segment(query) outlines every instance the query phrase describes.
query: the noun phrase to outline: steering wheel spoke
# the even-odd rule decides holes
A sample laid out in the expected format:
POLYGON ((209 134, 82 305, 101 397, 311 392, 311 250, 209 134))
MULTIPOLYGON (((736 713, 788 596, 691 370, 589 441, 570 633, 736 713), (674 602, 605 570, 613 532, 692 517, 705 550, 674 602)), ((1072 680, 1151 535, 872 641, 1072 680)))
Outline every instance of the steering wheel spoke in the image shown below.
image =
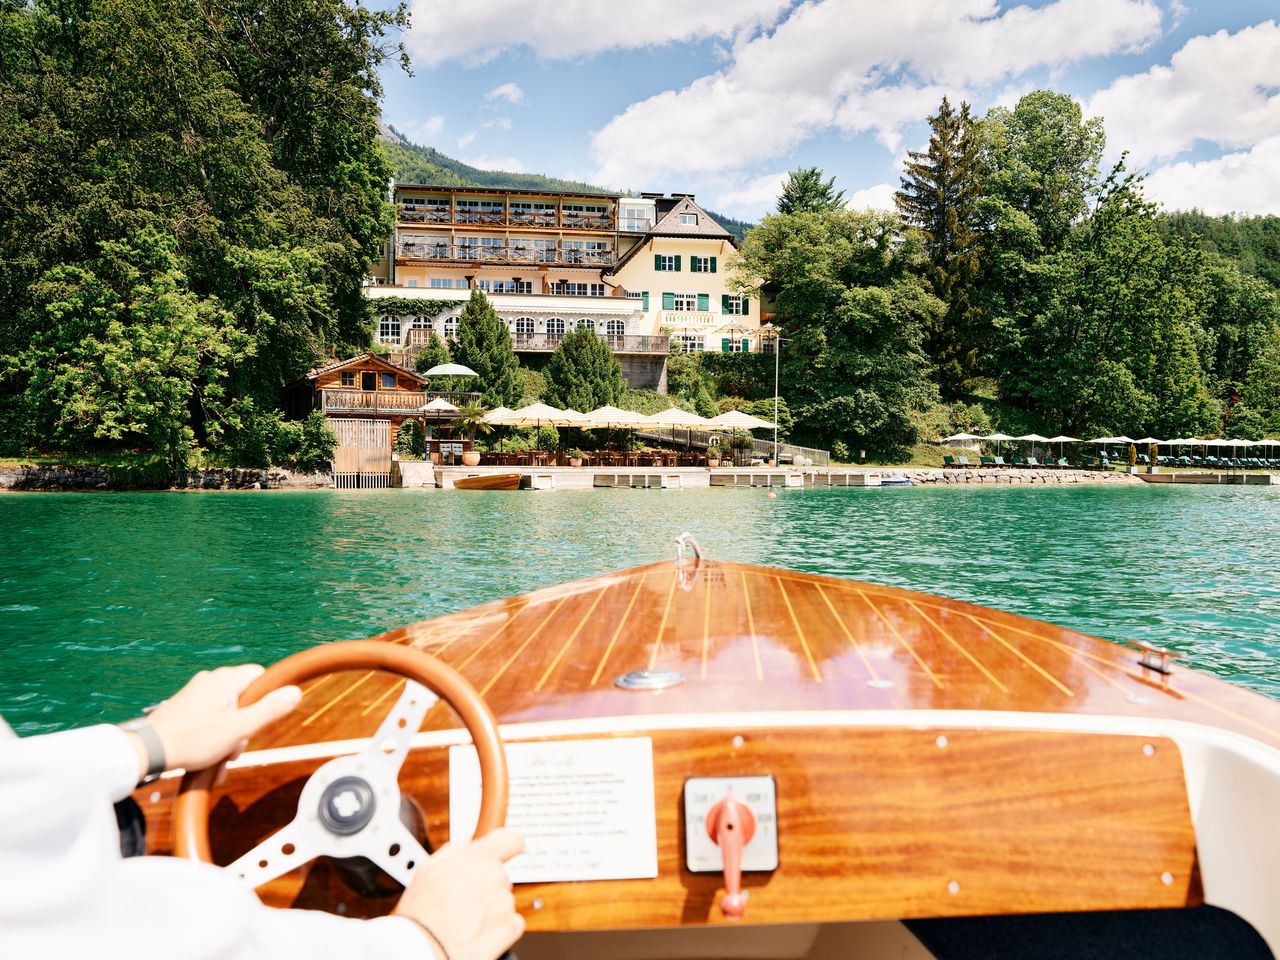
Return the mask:
POLYGON ((406 680, 404 691, 383 720, 365 751, 366 755, 389 767, 393 776, 398 772, 409 752, 413 736, 419 731, 426 715, 439 699, 430 689, 412 680, 406 680))
POLYGON ((368 844, 364 855, 402 885, 407 886, 414 873, 429 857, 428 853, 408 829, 397 820, 394 824, 385 824, 386 829, 379 831, 378 838, 380 842, 376 850, 370 849, 368 844))
POLYGON ((295 819, 228 865, 226 869, 236 875, 251 887, 256 888, 291 871, 325 852, 314 848, 313 841, 299 821, 295 819))

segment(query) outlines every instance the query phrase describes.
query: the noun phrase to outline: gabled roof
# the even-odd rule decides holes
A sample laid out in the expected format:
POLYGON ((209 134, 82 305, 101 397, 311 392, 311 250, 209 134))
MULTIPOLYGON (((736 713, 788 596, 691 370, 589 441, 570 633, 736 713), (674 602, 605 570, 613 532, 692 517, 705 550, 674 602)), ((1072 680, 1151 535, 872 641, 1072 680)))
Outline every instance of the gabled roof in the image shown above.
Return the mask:
POLYGON ((650 236, 690 237, 729 240, 733 242, 733 235, 710 216, 690 197, 682 197, 655 225, 650 232, 650 236), (679 216, 683 213, 692 213, 697 215, 697 224, 682 224, 679 216))
POLYGON ((394 364, 380 355, 369 352, 355 357, 342 360, 336 360, 329 363, 315 368, 308 372, 306 379, 313 380, 324 374, 341 370, 354 365, 371 363, 386 369, 387 371, 406 376, 423 384, 428 384, 428 378, 422 376, 411 370, 394 364))

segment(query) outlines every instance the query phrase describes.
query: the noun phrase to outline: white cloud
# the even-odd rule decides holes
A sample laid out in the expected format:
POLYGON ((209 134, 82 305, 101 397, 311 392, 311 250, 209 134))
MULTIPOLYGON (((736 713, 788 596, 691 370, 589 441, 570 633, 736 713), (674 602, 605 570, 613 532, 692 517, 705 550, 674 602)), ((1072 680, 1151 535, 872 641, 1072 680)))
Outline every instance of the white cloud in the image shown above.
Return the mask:
POLYGON ((1017 6, 1002 10, 996 0, 896 0, 812 0, 797 7, 774 31, 739 41, 725 70, 699 78, 681 90, 670 90, 631 105, 593 135, 594 180, 608 184, 652 182, 665 174, 694 175, 744 168, 780 156, 808 137, 832 129, 848 135, 872 131, 892 150, 899 149, 902 128, 935 109, 944 92, 956 99, 971 98, 973 90, 1009 80, 1035 68, 1061 66, 1099 56, 1137 49, 1159 36, 1161 12, 1152 0, 1055 0, 1040 7, 1017 6), (697 131, 673 149, 669 131, 697 131))
POLYGON ((478 131, 474 129, 464 133, 458 137, 457 142, 458 149, 465 150, 476 138, 478 131))
POLYGON ((503 171, 513 173, 523 173, 527 171, 521 161, 514 157, 508 156, 500 156, 496 157, 485 154, 463 158, 462 162, 469 165, 483 170, 494 171, 503 171))
POLYGON ((485 101, 504 100, 514 105, 523 103, 525 94, 521 87, 513 82, 508 82, 495 87, 484 95, 485 101))
POLYGON ((892 211, 896 209, 894 198, 896 187, 888 183, 881 183, 873 186, 856 191, 846 199, 846 207, 856 210, 871 209, 892 211))
POLYGON ((1225 30, 1191 39, 1172 56, 1168 65, 1157 65, 1142 74, 1121 77, 1088 99, 1086 113, 1105 118, 1109 153, 1113 156, 1128 148, 1136 165, 1175 156, 1204 140, 1232 150, 1249 146, 1280 131, 1280 27, 1272 20, 1229 34, 1225 30))
POLYGON ((1150 175, 1145 182, 1147 195, 1164 203, 1167 208, 1184 210, 1198 208, 1210 214, 1244 213, 1259 214, 1280 214, 1280 136, 1272 136, 1261 141, 1248 150, 1231 153, 1215 159, 1198 162, 1179 162, 1162 167, 1150 175))
POLYGON ((481 64, 512 48, 527 47, 542 57, 560 59, 577 57, 614 49, 632 49, 680 41, 713 38, 730 39, 773 23, 789 5, 791 0, 724 0, 696 3, 685 0, 646 0, 642 3, 617 3, 604 0, 567 0, 535 5, 525 0, 486 0, 482 3, 447 0, 411 0, 412 26, 405 39, 416 60, 431 67, 452 59, 481 64))
POLYGON ((718 193, 712 206, 717 210, 733 216, 757 217, 774 207, 788 176, 785 171, 772 173, 757 177, 738 187, 726 189, 718 193))
POLYGON ((421 143, 437 136, 442 132, 445 124, 445 117, 441 115, 435 115, 419 121, 409 121, 400 125, 398 129, 411 141, 421 143))

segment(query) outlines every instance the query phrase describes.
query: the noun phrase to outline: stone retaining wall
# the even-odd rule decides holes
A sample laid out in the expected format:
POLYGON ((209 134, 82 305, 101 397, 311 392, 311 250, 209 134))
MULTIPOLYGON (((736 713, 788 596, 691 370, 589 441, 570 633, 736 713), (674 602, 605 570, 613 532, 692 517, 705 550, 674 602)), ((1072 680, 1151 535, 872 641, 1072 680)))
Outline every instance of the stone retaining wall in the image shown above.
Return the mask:
MULTIPOLYGON (((0 466, 0 489, 26 491, 57 491, 162 488, 130 481, 126 472, 99 465, 45 465, 0 466)), ((190 471, 167 489, 236 490, 298 488, 303 489, 328 487, 333 484, 328 470, 306 475, 280 468, 263 469, 210 468, 190 471)))
POLYGON ((918 484, 958 485, 995 484, 1021 485, 1026 484, 1134 484, 1142 482, 1136 475, 1112 472, 1050 469, 966 469, 886 468, 880 471, 884 477, 896 476, 905 477, 918 484))

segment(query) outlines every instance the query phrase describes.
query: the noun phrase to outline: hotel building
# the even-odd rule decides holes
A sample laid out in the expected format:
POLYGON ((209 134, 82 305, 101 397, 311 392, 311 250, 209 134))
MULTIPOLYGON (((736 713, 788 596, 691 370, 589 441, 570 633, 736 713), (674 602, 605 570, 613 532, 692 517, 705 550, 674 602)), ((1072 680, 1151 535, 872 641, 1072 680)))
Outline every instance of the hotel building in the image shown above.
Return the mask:
POLYGON ((734 238, 688 195, 643 194, 638 197, 397 184, 392 192, 398 216, 394 236, 371 273, 365 293, 373 300, 390 296, 433 303, 422 315, 380 314, 375 338, 402 351, 406 365, 434 331, 447 339, 456 331, 458 313, 474 288, 484 290, 511 332, 514 350, 529 359, 552 353, 567 331, 587 326, 609 342, 630 385, 665 390, 666 357, 670 350, 754 351, 761 348, 759 303, 729 292, 727 263, 734 238))

